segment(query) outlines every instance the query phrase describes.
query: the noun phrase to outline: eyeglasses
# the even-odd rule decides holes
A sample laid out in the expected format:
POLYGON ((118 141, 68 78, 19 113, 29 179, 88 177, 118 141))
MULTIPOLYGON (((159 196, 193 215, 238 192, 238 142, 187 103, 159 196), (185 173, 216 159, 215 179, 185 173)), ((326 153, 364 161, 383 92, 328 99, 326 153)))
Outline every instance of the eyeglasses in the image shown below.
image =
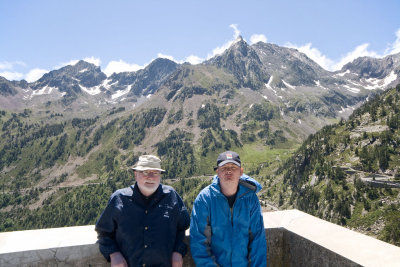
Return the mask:
POLYGON ((220 167, 219 170, 221 170, 223 172, 234 172, 240 169, 239 167, 235 166, 229 166, 231 167, 225 166, 227 167, 220 167))
POLYGON ((142 171, 141 173, 145 176, 151 177, 152 176, 160 176, 161 174, 161 172, 159 171, 142 171))

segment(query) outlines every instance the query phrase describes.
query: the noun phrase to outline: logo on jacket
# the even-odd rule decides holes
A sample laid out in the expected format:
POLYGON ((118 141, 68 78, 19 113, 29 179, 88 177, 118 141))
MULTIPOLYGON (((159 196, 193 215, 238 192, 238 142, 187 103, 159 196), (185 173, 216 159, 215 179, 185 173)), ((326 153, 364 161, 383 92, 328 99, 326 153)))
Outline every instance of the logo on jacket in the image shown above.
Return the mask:
POLYGON ((163 217, 168 218, 169 218, 169 211, 168 211, 169 209, 173 210, 173 207, 168 205, 169 204, 163 204, 165 205, 159 204, 159 208, 161 208, 165 209, 163 217))

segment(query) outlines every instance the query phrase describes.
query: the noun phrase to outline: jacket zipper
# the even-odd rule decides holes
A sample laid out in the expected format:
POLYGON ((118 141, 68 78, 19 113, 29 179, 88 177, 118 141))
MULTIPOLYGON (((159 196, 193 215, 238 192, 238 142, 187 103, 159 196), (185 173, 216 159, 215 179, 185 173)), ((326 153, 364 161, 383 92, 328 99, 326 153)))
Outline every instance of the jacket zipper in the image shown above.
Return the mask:
MULTIPOLYGON (((232 208, 230 208, 231 216, 231 220, 232 230, 233 232, 233 209, 238 198, 240 198, 245 195, 249 193, 251 191, 246 191, 246 192, 239 196, 237 196, 232 206, 232 208)), ((230 262, 232 263, 233 257, 232 259, 233 253, 231 253, 231 258, 230 262)), ((231 240, 231 249, 233 246, 232 241, 233 243, 233 237, 231 240)), ((229 203, 226 197, 224 197, 228 205, 229 207, 229 203)))

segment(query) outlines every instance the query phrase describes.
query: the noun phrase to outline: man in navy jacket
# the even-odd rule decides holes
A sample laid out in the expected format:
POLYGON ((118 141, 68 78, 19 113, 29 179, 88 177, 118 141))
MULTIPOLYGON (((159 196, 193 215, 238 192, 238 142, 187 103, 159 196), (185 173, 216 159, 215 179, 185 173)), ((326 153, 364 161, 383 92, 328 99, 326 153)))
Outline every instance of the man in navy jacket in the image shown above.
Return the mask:
POLYGON ((260 203, 256 194, 261 188, 261 185, 256 181, 248 176, 243 174, 240 157, 237 153, 229 151, 220 154, 217 160, 216 175, 212 183, 201 191, 194 202, 192 213, 190 229, 191 250, 192 256, 197 266, 206 267, 216 266, 231 267, 266 267, 267 253, 266 240, 260 203))
POLYGON ((145 155, 140 157, 136 167, 134 167, 136 183, 132 186, 118 190, 113 193, 105 209, 96 224, 95 229, 98 233, 98 241, 100 251, 108 261, 111 261, 111 266, 165 266, 182 267, 183 257, 187 252, 187 248, 183 240, 190 221, 188 212, 181 198, 172 187, 160 184, 161 173, 165 172, 161 167, 159 158, 152 155, 145 155))

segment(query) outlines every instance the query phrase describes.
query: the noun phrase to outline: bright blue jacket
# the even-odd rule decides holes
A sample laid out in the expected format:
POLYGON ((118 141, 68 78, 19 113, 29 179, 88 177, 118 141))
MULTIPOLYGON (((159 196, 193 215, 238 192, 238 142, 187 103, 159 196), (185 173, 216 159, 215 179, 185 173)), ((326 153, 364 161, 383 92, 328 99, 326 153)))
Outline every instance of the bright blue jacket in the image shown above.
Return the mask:
POLYGON ((206 267, 212 266, 235 267, 245 267, 250 266, 261 267, 266 266, 267 254, 267 248, 261 208, 256 192, 261 191, 261 186, 258 182, 246 175, 241 175, 239 183, 239 189, 232 210, 229 206, 227 198, 222 193, 220 188, 218 175, 214 177, 213 183, 202 190, 197 197, 194 203, 192 212, 190 228, 191 254, 197 266, 206 267))

